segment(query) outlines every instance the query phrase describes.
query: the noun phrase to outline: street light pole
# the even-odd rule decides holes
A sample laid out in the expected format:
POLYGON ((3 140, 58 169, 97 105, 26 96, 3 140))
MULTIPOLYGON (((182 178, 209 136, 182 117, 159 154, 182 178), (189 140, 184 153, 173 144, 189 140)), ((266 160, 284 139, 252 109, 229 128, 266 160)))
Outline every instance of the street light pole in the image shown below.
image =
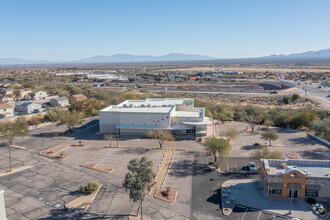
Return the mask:
POLYGON ((117 141, 117 149, 119 146, 119 129, 118 131, 119 127, 118 129, 119 123, 119 111, 117 114, 117 127, 116 131, 117 133, 116 137, 117 141))
POLYGON ((11 150, 9 145, 8 144, 9 153, 10 167, 10 172, 13 172, 12 163, 11 154, 11 150))
POLYGON ((290 204, 290 208, 289 215, 293 214, 292 213, 292 204, 293 190, 293 182, 294 174, 292 174, 290 175, 291 179, 291 194, 290 192, 291 197, 290 204))

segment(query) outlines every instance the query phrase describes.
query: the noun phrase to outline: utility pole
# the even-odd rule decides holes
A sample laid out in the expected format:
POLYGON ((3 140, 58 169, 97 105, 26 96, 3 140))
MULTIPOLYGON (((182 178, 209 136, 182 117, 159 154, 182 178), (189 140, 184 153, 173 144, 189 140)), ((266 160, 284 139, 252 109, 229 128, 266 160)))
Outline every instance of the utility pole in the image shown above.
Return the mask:
POLYGON ((288 194, 291 196, 290 201, 290 208, 289 215, 293 214, 292 213, 292 206, 293 192, 293 182, 294 174, 292 174, 290 175, 291 179, 291 193, 288 194))
POLYGON ((10 172, 13 172, 12 164, 11 153, 11 148, 8 144, 9 153, 10 167, 10 172))
POLYGON ((117 149, 119 146, 119 129, 118 131, 119 127, 118 129, 119 123, 119 111, 117 114, 117 121, 116 132, 117 132, 116 136, 117 144, 117 149))

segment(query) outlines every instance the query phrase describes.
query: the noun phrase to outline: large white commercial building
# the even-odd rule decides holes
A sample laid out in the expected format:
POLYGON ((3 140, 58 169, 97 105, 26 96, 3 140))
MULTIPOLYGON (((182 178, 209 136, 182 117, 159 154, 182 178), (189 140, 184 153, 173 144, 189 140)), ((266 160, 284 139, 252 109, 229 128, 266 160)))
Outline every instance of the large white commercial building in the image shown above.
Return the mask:
POLYGON ((170 131, 175 135, 182 135, 187 134, 199 136, 203 136, 207 135, 208 126, 212 125, 212 121, 207 117, 205 117, 205 109, 201 107, 194 107, 194 99, 178 98, 161 98, 159 99, 133 100, 128 100, 116 105, 112 105, 104 109, 99 112, 99 124, 101 133, 108 133, 124 135, 146 135, 153 129, 164 129, 170 131))

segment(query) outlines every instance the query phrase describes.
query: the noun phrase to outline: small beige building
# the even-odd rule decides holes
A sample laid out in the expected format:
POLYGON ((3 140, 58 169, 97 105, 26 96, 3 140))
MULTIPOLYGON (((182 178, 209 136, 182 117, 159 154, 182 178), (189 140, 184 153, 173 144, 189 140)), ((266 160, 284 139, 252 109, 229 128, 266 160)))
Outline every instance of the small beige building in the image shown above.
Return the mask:
POLYGON ((39 100, 46 99, 48 95, 47 94, 45 91, 38 91, 30 94, 31 98, 31 99, 35 100, 39 100))
POLYGON ((51 106, 56 107, 54 106, 61 107, 66 107, 70 105, 69 103, 69 99, 65 97, 60 97, 52 99, 50 101, 51 106))
POLYGON ((75 103, 73 102, 78 102, 86 100, 87 98, 85 95, 81 94, 75 94, 77 95, 73 95, 69 97, 70 104, 75 103))
POLYGON ((12 105, 8 103, 0 103, 0 118, 10 117, 14 115, 14 109, 13 105, 12 105))

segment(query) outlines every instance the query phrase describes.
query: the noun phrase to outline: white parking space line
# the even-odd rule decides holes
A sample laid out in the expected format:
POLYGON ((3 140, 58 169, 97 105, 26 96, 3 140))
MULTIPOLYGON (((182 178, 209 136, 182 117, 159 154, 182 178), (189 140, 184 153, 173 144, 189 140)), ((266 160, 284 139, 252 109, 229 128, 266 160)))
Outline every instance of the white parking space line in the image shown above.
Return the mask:
POLYGON ((261 216, 262 212, 259 212, 259 214, 257 220, 259 220, 260 216, 261 216))
POLYGON ((243 220, 248 210, 248 208, 246 208, 245 212, 242 217, 241 220, 243 220))
POLYGON ((111 151, 108 155, 103 158, 100 162, 96 164, 96 166, 103 162, 106 158, 112 154, 112 153, 111 151))

